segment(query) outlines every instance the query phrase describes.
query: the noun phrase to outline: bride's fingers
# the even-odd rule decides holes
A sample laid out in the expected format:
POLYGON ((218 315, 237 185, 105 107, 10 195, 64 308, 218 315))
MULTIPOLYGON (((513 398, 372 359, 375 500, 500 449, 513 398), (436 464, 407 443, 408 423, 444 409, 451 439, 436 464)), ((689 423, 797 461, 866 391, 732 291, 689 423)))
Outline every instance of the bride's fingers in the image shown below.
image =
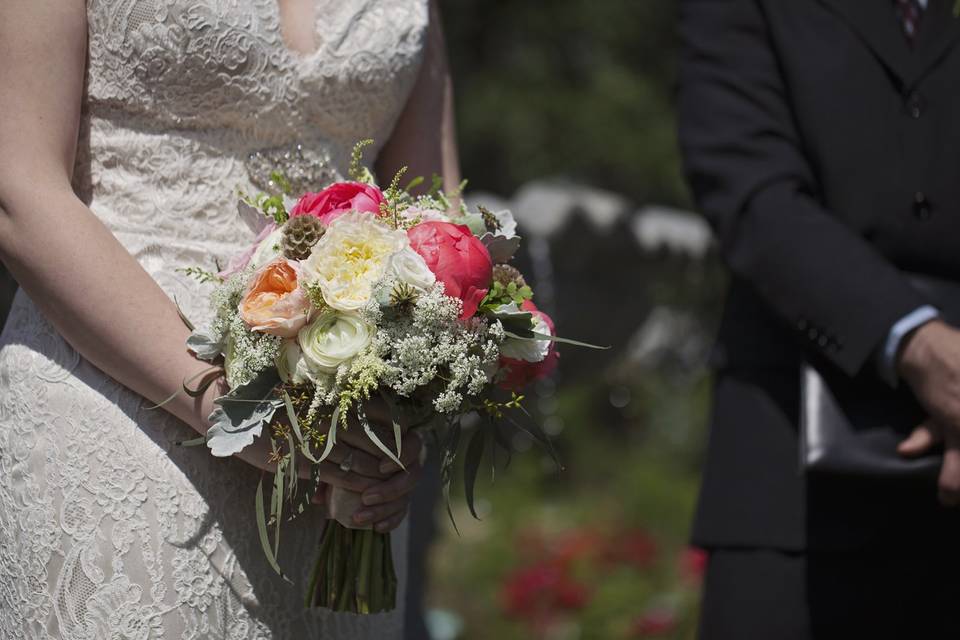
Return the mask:
POLYGON ((375 529, 377 532, 384 533, 391 531, 399 526, 407 514, 407 508, 405 507, 404 509, 375 524, 375 529))
POLYGON ((358 525, 363 526, 371 524, 378 525, 399 515, 401 519, 405 515, 409 505, 409 497, 405 497, 400 500, 374 506, 368 506, 356 512, 353 516, 354 522, 358 525))
POLYGON ((934 423, 924 423, 919 426, 904 440, 899 444, 897 450, 900 455, 907 457, 914 457, 922 455, 926 453, 937 444, 942 441, 942 432, 934 423))
POLYGON ((388 480, 373 485, 364 491, 361 499, 364 505, 373 506, 399 500, 411 492, 415 487, 422 473, 422 468, 418 463, 408 467, 408 472, 397 472, 388 480))
MULTIPOLYGON (((353 424, 349 428, 338 430, 336 435, 338 443, 342 442, 368 453, 379 460, 386 456, 373 442, 360 425, 353 424)), ((376 432, 381 441, 392 450, 393 437, 392 433, 388 438, 383 432, 376 432)))
POLYGON ((372 487, 377 485, 380 481, 376 479, 366 477, 350 471, 344 471, 337 464, 327 461, 325 461, 319 464, 318 476, 320 481, 329 485, 349 490, 354 492, 361 493, 372 487))
MULTIPOLYGON (((415 432, 409 432, 402 438, 401 453, 400 459, 405 468, 409 468, 420 460, 421 450, 423 447, 423 442, 420 435, 415 432)), ((379 467, 379 471, 384 474, 391 474, 401 470, 399 466, 392 460, 388 458, 381 460, 379 467)))
POLYGON ((354 473, 371 478, 378 479, 383 479, 388 476, 380 470, 380 458, 352 446, 338 442, 331 451, 328 460, 338 466, 342 465, 349 455, 349 470, 354 473))

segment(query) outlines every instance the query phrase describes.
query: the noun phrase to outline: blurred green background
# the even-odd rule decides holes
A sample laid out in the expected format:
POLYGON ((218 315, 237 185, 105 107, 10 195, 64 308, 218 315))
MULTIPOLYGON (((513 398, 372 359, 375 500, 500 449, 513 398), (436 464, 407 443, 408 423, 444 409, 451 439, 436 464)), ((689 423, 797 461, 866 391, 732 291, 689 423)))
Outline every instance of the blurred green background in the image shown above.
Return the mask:
POLYGON ((437 638, 546 638, 550 639, 693 638, 703 557, 686 548, 704 444, 711 388, 705 361, 724 291, 724 277, 701 220, 687 212, 691 205, 682 177, 675 132, 676 1, 672 0, 444 0, 442 7, 455 84, 460 148, 464 172, 477 201, 501 198, 518 216, 527 249, 517 262, 538 293, 537 303, 553 314, 561 335, 614 346, 602 352, 563 348, 558 375, 538 385, 527 401, 553 438, 565 470, 559 473, 548 455, 522 436, 513 440, 518 452, 508 469, 482 473, 478 488, 480 523, 468 515, 458 477, 451 500, 461 535, 457 536, 441 508, 440 537, 431 554, 428 602, 437 638))

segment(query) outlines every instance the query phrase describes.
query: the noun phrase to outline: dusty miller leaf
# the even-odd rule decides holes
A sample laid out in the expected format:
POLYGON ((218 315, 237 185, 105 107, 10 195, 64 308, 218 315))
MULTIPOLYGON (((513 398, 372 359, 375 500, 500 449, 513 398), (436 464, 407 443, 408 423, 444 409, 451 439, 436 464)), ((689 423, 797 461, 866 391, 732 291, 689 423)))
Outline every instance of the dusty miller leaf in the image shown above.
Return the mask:
POLYGON ((222 354, 225 345, 219 340, 208 334, 198 330, 194 330, 187 340, 187 346, 197 357, 203 360, 210 361, 214 360, 222 354))
POLYGON ((251 444, 261 433, 264 426, 269 423, 277 409, 283 406, 283 401, 275 397, 274 390, 280 380, 275 369, 266 369, 258 374, 254 379, 214 401, 218 406, 210 416, 212 425, 207 434, 207 444, 214 456, 225 457, 238 453, 251 444))

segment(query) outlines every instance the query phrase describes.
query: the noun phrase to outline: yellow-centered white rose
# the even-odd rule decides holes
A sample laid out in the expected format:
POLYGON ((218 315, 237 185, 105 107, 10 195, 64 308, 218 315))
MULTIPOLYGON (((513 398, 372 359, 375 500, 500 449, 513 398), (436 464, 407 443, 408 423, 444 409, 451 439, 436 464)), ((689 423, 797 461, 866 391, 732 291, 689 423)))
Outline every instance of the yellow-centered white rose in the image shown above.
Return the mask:
POLYGON ((356 311, 364 307, 370 299, 373 287, 384 275, 392 256, 409 244, 405 231, 391 228, 370 213, 351 212, 337 218, 327 229, 307 260, 302 263, 303 276, 306 282, 319 285, 325 302, 332 308, 347 312, 356 311))
POLYGON ((303 357, 310 368, 317 372, 334 373, 340 365, 350 361, 369 345, 376 328, 354 313, 344 313, 331 310, 321 314, 312 322, 299 331, 298 340, 303 357))

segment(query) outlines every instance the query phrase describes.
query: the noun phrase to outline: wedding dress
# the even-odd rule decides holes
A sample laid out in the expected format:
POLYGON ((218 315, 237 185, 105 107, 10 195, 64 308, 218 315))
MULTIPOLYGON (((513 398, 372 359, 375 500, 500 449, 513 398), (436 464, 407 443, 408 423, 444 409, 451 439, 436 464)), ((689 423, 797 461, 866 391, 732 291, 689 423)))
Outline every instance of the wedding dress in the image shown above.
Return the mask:
MULTIPOLYGON (((204 447, 176 447, 173 443, 193 435, 188 427, 100 372, 65 343, 21 291, 0 339, 0 639, 118 639, 387 639, 401 637, 406 541, 405 526, 394 534, 394 554, 401 586, 397 612, 363 617, 304 609, 301 599, 324 522, 316 517, 299 519, 283 530, 280 561, 293 584, 284 583, 266 564, 256 530, 253 501, 260 472, 237 459, 213 459, 204 447)), ((277 0, 88 0, 89 57, 74 188, 140 263, 199 325, 209 314, 205 299, 210 289, 177 270, 196 265, 212 270, 252 241, 236 214, 237 191, 268 191, 272 168, 284 172, 297 190, 315 189, 344 176, 354 142, 369 136, 381 144, 389 135, 413 85, 423 55, 428 17, 427 0, 317 0, 316 52, 292 53, 281 38, 277 0)))

